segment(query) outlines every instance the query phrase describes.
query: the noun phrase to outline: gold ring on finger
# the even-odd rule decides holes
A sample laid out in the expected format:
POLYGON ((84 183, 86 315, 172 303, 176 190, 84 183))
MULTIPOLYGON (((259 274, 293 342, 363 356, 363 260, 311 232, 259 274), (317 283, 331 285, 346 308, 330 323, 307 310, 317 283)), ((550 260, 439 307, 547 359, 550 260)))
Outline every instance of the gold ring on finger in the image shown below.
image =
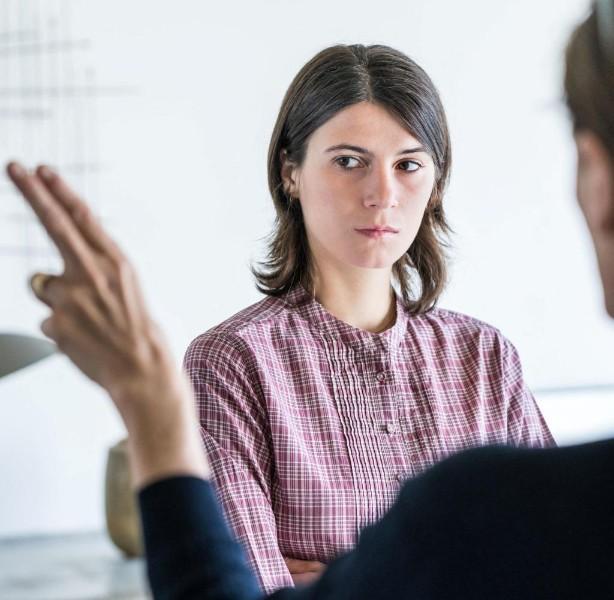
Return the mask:
POLYGON ((46 285, 52 276, 48 274, 40 273, 36 273, 31 277, 30 281, 30 285, 33 291, 38 298, 44 295, 46 285))

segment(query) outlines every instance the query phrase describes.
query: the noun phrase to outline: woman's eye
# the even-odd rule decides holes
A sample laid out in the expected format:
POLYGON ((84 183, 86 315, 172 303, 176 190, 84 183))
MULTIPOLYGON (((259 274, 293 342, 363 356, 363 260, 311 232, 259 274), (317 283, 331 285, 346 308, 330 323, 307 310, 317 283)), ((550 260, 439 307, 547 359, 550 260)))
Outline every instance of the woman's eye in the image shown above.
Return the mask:
POLYGON ((360 162, 357 158, 353 157, 345 156, 336 158, 336 163, 340 166, 345 169, 352 169, 360 166, 360 162))
POLYGON ((407 171, 408 172, 412 172, 416 171, 420 169, 422 165, 421 164, 414 161, 404 161, 398 164, 401 166, 401 170, 407 171))

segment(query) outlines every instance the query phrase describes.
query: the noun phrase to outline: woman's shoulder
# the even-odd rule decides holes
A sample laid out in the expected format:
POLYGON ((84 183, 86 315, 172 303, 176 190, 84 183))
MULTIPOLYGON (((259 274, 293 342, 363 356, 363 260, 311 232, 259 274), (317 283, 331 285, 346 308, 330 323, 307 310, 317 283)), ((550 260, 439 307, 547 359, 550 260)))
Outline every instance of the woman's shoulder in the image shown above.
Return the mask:
POLYGON ((471 340, 477 341, 481 344, 488 340, 494 345, 514 348, 511 343, 498 328, 482 320, 463 313, 439 307, 435 307, 430 310, 418 315, 410 315, 408 319, 408 326, 423 334, 430 333, 445 339, 459 339, 467 342, 471 340))
POLYGON ((435 320, 450 326, 458 327, 467 330, 492 331, 500 334, 500 331, 494 326, 482 320, 464 313, 436 306, 430 310, 420 315, 431 321, 435 320))
POLYGON ((261 300, 243 309, 207 331, 201 335, 206 336, 227 335, 240 334, 247 329, 264 325, 268 322, 276 321, 283 317, 283 313, 289 310, 288 304, 283 296, 279 297, 275 297, 267 296, 261 300))
POLYGON ((218 355, 240 354, 247 350, 250 344, 246 341, 257 335, 261 340, 266 336, 266 332, 273 323, 278 324, 286 319, 292 308, 283 296, 279 297, 267 297, 241 310, 205 332, 197 336, 189 345, 186 355, 218 355))

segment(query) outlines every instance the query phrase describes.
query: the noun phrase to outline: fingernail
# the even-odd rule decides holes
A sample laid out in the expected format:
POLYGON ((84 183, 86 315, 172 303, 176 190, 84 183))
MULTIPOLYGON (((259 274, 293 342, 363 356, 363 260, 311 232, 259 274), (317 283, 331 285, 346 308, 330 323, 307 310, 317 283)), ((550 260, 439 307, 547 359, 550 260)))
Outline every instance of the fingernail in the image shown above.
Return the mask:
POLYGON ((54 175, 53 171, 48 167, 46 166, 41 166, 38 171, 39 175, 43 178, 42 179, 48 182, 52 180, 54 175))
POLYGON ((15 162, 11 162, 8 166, 9 171, 11 175, 15 178, 19 179, 25 177, 26 171, 19 163, 15 162))

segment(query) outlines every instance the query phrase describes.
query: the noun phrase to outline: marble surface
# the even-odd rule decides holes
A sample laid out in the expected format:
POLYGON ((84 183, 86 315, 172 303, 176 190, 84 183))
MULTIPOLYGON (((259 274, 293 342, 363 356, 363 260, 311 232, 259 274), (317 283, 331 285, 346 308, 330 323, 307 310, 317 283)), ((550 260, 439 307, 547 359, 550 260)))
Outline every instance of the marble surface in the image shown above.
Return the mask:
POLYGON ((30 538, 0 539, 0 600, 138 600, 151 598, 147 590, 144 563, 142 559, 126 559, 111 543, 105 533, 92 533, 61 536, 50 536, 30 538))

